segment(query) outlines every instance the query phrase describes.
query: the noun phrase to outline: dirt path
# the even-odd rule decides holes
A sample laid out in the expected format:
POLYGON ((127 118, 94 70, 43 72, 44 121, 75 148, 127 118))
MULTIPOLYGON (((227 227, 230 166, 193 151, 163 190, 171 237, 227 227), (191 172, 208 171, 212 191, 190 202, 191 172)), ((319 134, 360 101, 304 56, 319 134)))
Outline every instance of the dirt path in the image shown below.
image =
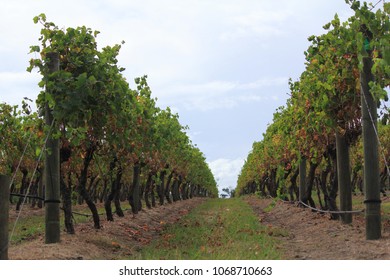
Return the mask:
POLYGON ((383 227, 383 239, 376 241, 369 241, 365 240, 365 236, 364 215, 354 216, 354 220, 352 225, 344 225, 338 221, 330 220, 329 216, 311 212, 309 210, 300 208, 293 204, 290 204, 279 201, 271 211, 263 211, 272 201, 268 199, 265 200, 252 197, 245 199, 252 207, 262 223, 269 227, 268 233, 273 235, 281 241, 279 248, 284 252, 284 259, 309 259, 313 260, 326 259, 344 259, 349 260, 370 259, 370 260, 383 259, 390 260, 390 222, 385 223, 383 227))
MULTIPOLYGON (((337 221, 330 220, 328 216, 312 212, 280 201, 269 211, 264 211, 273 200, 267 199, 260 199, 253 197, 244 198, 252 207, 259 218, 259 221, 268 227, 266 232, 279 240, 278 248, 283 252, 283 259, 373 259, 390 259, 390 222, 385 223, 383 227, 383 238, 378 241, 365 241, 364 216, 354 216, 353 225, 344 225, 337 221)), ((61 243, 46 245, 42 235, 32 240, 27 240, 16 246, 11 246, 9 250, 10 259, 103 259, 128 259, 139 258, 139 251, 153 239, 159 238, 165 225, 176 223, 193 208, 205 201, 200 198, 195 198, 190 200, 180 201, 151 209, 146 209, 140 212, 135 219, 128 210, 123 218, 116 217, 114 222, 109 222, 102 220, 102 230, 95 230, 91 222, 76 225, 76 235, 61 234, 61 243)), ((28 215, 42 215, 42 211, 30 211, 28 215)), ((15 218, 11 214, 11 219, 15 218)))
MULTIPOLYGON (((40 259, 102 259, 106 260, 113 259, 126 259, 137 258, 139 250, 153 239, 158 238, 165 225, 174 223, 178 221, 192 209, 201 203, 206 199, 198 198, 194 198, 189 200, 180 201, 151 209, 142 210, 134 219, 128 210, 123 218, 114 217, 115 222, 108 222, 102 219, 102 229, 95 230, 92 223, 85 223, 76 225, 76 235, 70 235, 62 232, 61 238, 61 242, 56 244, 44 244, 44 236, 40 236, 34 240, 30 240, 9 248, 9 259, 21 259, 25 260, 40 259)), ((32 215, 39 215, 41 211, 35 211, 32 215)))

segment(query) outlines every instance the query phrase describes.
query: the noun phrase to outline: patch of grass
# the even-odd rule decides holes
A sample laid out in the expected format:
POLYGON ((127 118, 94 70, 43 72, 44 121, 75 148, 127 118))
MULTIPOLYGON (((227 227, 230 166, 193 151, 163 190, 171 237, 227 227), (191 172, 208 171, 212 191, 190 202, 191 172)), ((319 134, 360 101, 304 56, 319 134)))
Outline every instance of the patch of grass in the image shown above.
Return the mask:
MULTIPOLYGON (((18 244, 26 240, 29 240, 34 239, 43 234, 44 234, 45 228, 44 221, 41 216, 30 216, 32 217, 18 219, 19 220, 15 227, 14 233, 11 238, 11 241, 10 239, 12 245, 18 244)), ((10 235, 14 227, 14 223, 13 222, 9 224, 9 227, 10 235)))
POLYGON ((263 209, 264 212, 268 213, 272 211, 272 210, 276 205, 276 204, 275 200, 272 200, 272 201, 268 206, 263 209))
MULTIPOLYGON (((26 217, 20 218, 17 223, 12 237, 11 237, 11 245, 15 245, 27 240, 35 239, 45 234, 45 219, 44 215, 34 215, 26 217)), ((88 217, 79 215, 73 215, 75 224, 90 222, 92 223, 92 217, 88 217)), ((65 230, 64 221, 64 215, 62 209, 60 212, 60 221, 61 233, 65 230)), ((86 214, 90 215, 91 213, 89 209, 78 211, 79 213, 86 214)), ((14 220, 9 225, 9 231, 11 235, 14 225, 14 220)), ((103 206, 97 209, 99 213, 105 213, 103 206)), ((104 219, 104 216, 99 216, 103 219, 104 219)), ((27 209, 23 211, 28 211, 27 209)))
POLYGON ((269 236, 278 237, 286 237, 290 236, 290 233, 285 229, 278 227, 271 227, 269 226, 266 231, 266 232, 269 236))
POLYGON ((381 206, 383 213, 382 219, 386 220, 390 220, 390 201, 388 200, 384 201, 383 201, 381 206))
POLYGON ((256 216, 250 206, 240 199, 210 199, 195 209, 178 223, 167 227, 163 232, 162 237, 141 250, 139 259, 187 259, 191 260, 208 259, 237 259, 241 260, 254 259, 280 259, 280 254, 276 251, 274 239, 267 233, 267 228, 260 224, 256 216))

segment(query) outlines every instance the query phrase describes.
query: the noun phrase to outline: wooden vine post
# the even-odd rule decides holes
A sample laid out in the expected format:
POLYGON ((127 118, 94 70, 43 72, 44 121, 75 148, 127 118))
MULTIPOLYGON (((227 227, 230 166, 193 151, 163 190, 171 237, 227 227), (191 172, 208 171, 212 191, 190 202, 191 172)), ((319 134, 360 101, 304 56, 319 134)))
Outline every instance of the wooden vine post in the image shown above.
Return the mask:
MULTIPOLYGON (((352 192, 350 174, 350 170, 349 161, 350 163, 349 154, 349 146, 347 142, 346 136, 337 131, 336 136, 337 168, 337 172, 338 184, 340 192, 340 211, 352 211, 352 192)), ((352 213, 344 213, 341 215, 341 219, 344 224, 348 224, 352 223, 352 213)))
POLYGON ((299 186, 299 202, 304 202, 304 199, 305 201, 307 196, 306 191, 306 157, 302 155, 300 159, 299 166, 299 177, 300 181, 299 186))
MULTIPOLYGON (((51 134, 48 138, 46 145, 45 168, 45 209, 45 244, 54 243, 58 243, 60 240, 60 208, 59 210, 60 202, 60 163, 59 140, 53 138, 51 134)), ((48 67, 49 75, 59 70, 59 57, 58 53, 48 53, 47 57, 49 60, 47 65, 48 67)), ((53 116, 48 104, 46 104, 45 113, 45 122, 47 126, 51 127, 53 122, 53 116)), ((54 126, 52 130, 56 127, 54 126)))
POLYGON ((0 175, 0 260, 8 260, 8 254, 9 234, 8 230, 9 228, 8 224, 9 216, 9 197, 10 193, 9 190, 10 182, 10 178, 4 175, 0 175))
MULTIPOLYGON (((42 173, 42 174, 38 183, 38 197, 42 198, 43 196, 44 198, 44 191, 43 193, 44 187, 43 189, 44 183, 44 176, 45 176, 43 172, 44 172, 44 171, 43 167, 41 171, 42 173)), ((41 210, 43 207, 43 202, 42 200, 38 200, 38 206, 41 210)))
POLYGON ((378 141, 376 133, 377 121, 377 105, 375 100, 370 91, 369 83, 374 80, 371 70, 373 65, 373 62, 370 55, 363 58, 363 69, 360 74, 361 88, 362 119, 363 133, 364 166, 364 179, 365 201, 366 240, 378 240, 381 236, 381 214, 380 185, 379 169, 378 146, 378 141))

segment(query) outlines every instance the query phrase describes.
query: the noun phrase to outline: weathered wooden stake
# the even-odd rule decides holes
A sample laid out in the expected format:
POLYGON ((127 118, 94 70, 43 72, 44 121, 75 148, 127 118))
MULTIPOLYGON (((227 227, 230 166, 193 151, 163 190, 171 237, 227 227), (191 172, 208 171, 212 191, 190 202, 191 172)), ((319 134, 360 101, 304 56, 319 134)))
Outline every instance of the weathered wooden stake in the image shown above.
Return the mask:
POLYGON ((10 182, 10 178, 4 175, 0 175, 0 260, 8 260, 8 254, 9 234, 8 230, 9 228, 8 224, 9 216, 9 199, 10 191, 9 193, 10 182))
POLYGON ((375 240, 381 238, 381 215, 380 184, 379 169, 378 146, 378 142, 376 133, 377 121, 377 105, 370 91, 369 82, 374 80, 371 70, 373 65, 372 59, 369 57, 363 57, 363 69, 360 74, 361 92, 362 117, 363 135, 364 165, 364 182, 365 200, 366 240, 375 240))
MULTIPOLYGON (((60 240, 60 208, 59 210, 60 202, 60 164, 59 141, 51 136, 50 135, 46 144, 45 169, 44 175, 45 177, 45 243, 58 243, 60 240)), ((53 73, 59 70, 59 57, 58 53, 48 53, 47 56, 49 59, 48 65, 49 73, 53 73)), ((51 126, 53 121, 53 116, 48 104, 46 104, 45 115, 45 121, 47 126, 51 126)))
MULTIPOLYGON (((41 197, 41 199, 44 195, 44 182, 43 182, 45 177, 44 173, 44 169, 42 168, 41 170, 42 174, 38 183, 38 197, 41 197)), ((38 206, 39 208, 43 208, 43 202, 42 200, 38 200, 38 206)))
MULTIPOLYGON (((338 182, 340 193, 340 211, 352 211, 352 193, 350 173, 349 152, 349 147, 345 135, 341 135, 340 132, 336 132, 336 140, 337 162, 337 174, 338 182)), ((342 223, 348 224, 352 223, 352 213, 345 213, 341 215, 342 223)))
POLYGON ((306 193, 306 159, 303 155, 300 160, 299 167, 299 177, 300 181, 299 186, 299 200, 300 202, 304 202, 304 199, 305 201, 307 196, 306 193))

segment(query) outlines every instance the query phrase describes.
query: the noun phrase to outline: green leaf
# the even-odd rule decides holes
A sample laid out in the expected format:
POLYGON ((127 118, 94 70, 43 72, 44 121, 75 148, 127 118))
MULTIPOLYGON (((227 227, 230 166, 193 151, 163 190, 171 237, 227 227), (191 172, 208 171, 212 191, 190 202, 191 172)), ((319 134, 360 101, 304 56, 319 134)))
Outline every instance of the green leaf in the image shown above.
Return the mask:
POLYGON ((323 94, 323 101, 326 103, 328 103, 329 100, 327 95, 325 94, 323 94))
POLYGON ((40 147, 36 147, 35 152, 36 157, 39 157, 41 155, 42 149, 41 151, 40 147))
POLYGON ((40 51, 40 47, 38 46, 30 46, 30 52, 28 53, 32 53, 37 52, 39 53, 40 51))
POLYGON ((84 87, 86 83, 87 79, 87 73, 83 72, 85 73, 80 74, 77 78, 77 86, 80 87, 84 87))
POLYGON ((96 83, 97 82, 96 78, 92 75, 88 78, 88 83, 92 85, 96 83))

